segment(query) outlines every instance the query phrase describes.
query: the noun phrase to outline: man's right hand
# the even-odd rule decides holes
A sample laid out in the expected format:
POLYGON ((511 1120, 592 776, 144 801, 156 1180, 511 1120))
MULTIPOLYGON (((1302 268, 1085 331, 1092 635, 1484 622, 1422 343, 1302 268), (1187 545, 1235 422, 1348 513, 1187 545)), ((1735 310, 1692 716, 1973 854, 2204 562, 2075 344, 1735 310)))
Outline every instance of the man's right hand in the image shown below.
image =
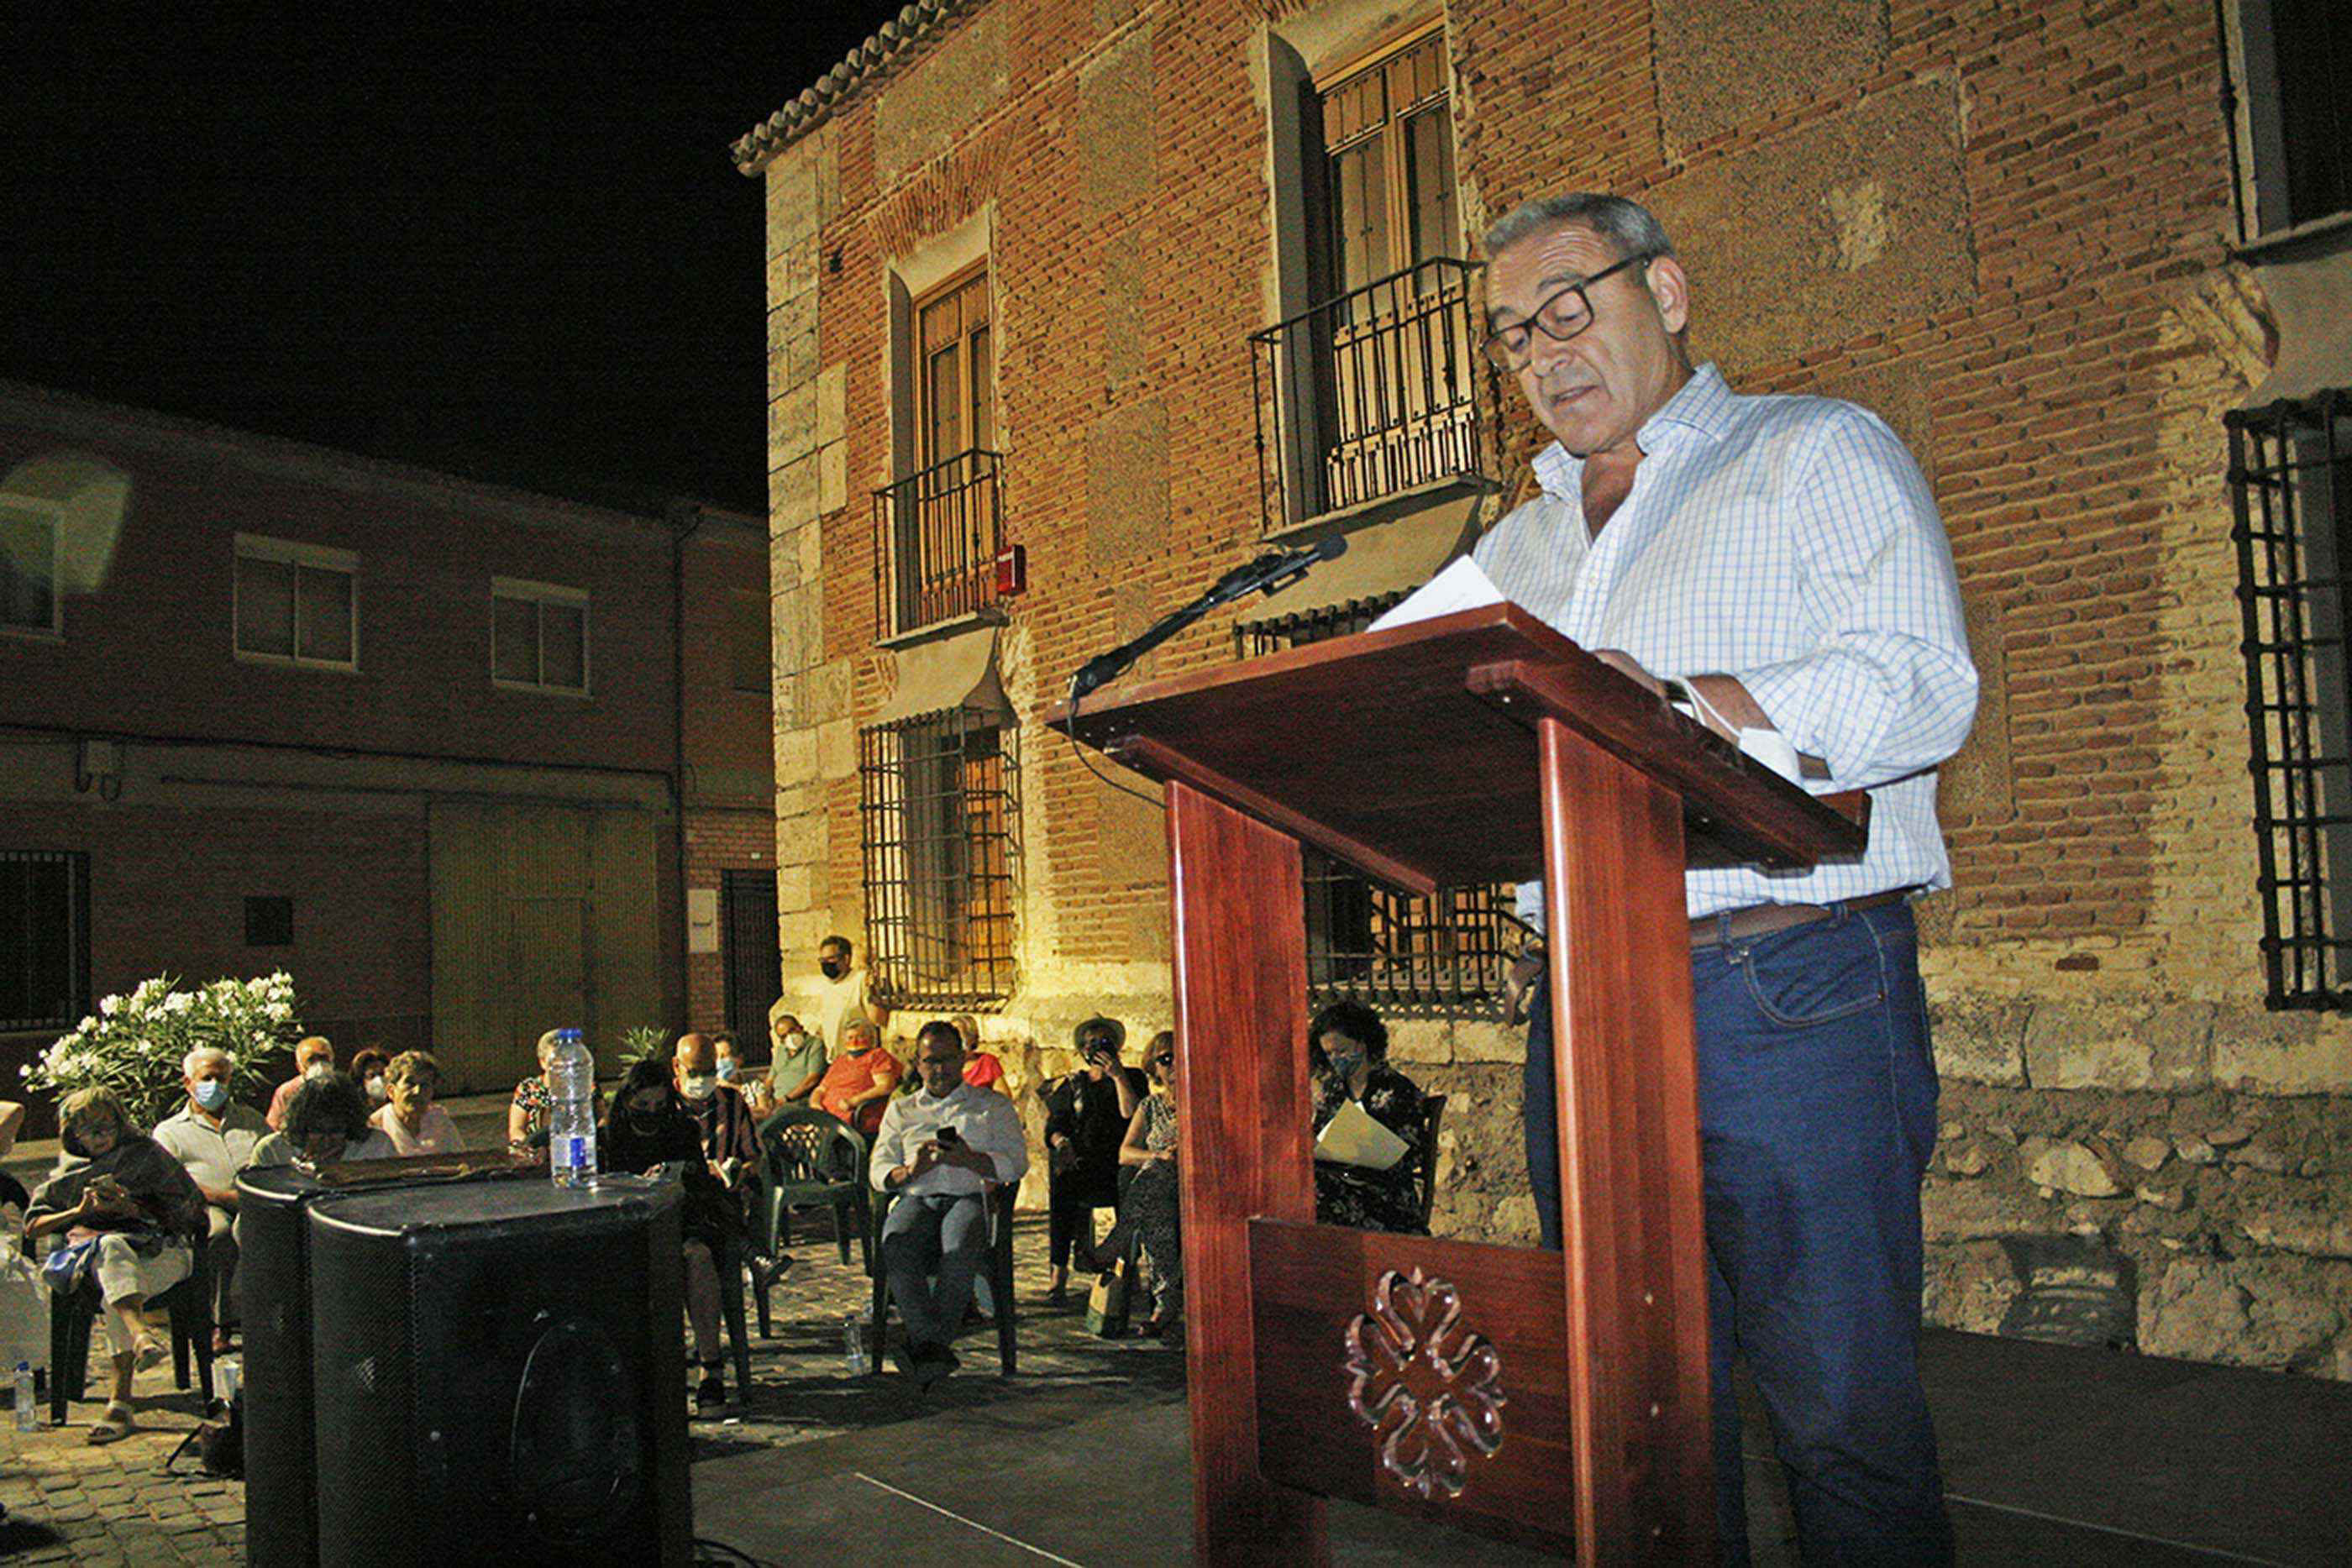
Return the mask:
POLYGON ((1523 954, 1514 960, 1507 980, 1505 1022, 1516 1028, 1527 1021, 1526 1005, 1528 996, 1544 969, 1544 958, 1539 951, 1531 951, 1523 954))

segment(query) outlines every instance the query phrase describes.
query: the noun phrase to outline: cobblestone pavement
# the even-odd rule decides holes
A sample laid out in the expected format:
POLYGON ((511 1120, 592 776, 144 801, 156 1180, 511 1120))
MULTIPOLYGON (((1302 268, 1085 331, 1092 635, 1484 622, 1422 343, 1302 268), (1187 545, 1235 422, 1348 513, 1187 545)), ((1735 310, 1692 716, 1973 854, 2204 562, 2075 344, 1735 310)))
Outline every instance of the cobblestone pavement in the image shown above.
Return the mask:
MULTIPOLYGON (((1181 1354, 1150 1339, 1104 1342, 1084 1333, 1082 1297, 1060 1310, 1046 1306, 1044 1217, 1024 1217, 1016 1227, 1019 1369, 1010 1382, 997 1377, 993 1328, 976 1324, 959 1343, 963 1370, 924 1396, 894 1373, 853 1381, 845 1375, 843 1319, 868 1302, 870 1288, 854 1247, 845 1268, 819 1215, 817 1239, 795 1238, 795 1268, 772 1291, 774 1337, 762 1341, 747 1303, 754 1385, 722 1416, 692 1421, 693 1457, 698 1461, 765 1447, 782 1447, 959 1409, 1083 1397, 1089 1402, 1181 1398, 1184 1376, 1181 1354)), ((138 1380, 139 1429, 119 1443, 93 1448, 84 1440, 103 1403, 96 1399, 69 1406, 68 1424, 25 1434, 7 1428, 0 1495, 9 1517, 0 1527, 0 1562, 102 1565, 241 1564, 244 1560, 244 1486, 204 1477, 189 1454, 168 1474, 163 1462, 196 1422, 195 1395, 176 1393, 169 1363, 138 1380)))

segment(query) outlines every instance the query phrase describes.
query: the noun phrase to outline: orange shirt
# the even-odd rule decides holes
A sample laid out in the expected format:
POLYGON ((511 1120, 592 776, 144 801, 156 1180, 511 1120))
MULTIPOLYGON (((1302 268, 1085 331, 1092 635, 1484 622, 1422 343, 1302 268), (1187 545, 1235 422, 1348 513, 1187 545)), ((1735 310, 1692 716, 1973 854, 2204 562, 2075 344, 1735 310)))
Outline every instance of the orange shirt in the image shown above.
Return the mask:
POLYGON ((835 1057, 812 1097, 820 1108, 855 1125, 870 1138, 877 1131, 887 1097, 877 1098, 858 1108, 854 1116, 847 1107, 850 1100, 875 1088, 877 1077, 903 1078, 903 1066, 887 1050, 877 1045, 860 1054, 845 1053, 835 1057))

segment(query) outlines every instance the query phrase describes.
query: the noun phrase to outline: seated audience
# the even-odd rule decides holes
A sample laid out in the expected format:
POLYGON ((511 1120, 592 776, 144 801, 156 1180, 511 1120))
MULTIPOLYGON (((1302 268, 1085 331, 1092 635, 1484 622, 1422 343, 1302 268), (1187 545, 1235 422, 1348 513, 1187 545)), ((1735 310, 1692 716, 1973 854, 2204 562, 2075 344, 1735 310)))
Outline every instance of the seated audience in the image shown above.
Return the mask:
POLYGON ((12 1150, 26 1121, 26 1107, 20 1103, 0 1101, 0 1158, 5 1158, 12 1150))
POLYGON ((950 1345, 963 1319, 975 1277, 984 1268, 988 1247, 988 1218, 984 1195, 991 1185, 1018 1181, 1028 1167, 1027 1146, 1017 1110, 1007 1097, 963 1082, 964 1045, 954 1025, 938 1019, 924 1025, 916 1040, 920 1092, 888 1103, 869 1162, 869 1178, 876 1188, 897 1194, 881 1238, 882 1262, 908 1331, 898 1365, 925 1387, 954 1371, 958 1364, 950 1345))
POLYGON ((407 1156, 460 1152, 466 1145, 446 1111, 434 1103, 442 1075, 436 1059, 428 1052, 412 1050, 394 1059, 385 1071, 389 1101, 371 1116, 372 1124, 390 1136, 397 1155, 407 1156))
POLYGON ((760 1151, 756 1123, 742 1092, 720 1081, 715 1043, 709 1036, 697 1032, 681 1036, 675 1044, 672 1061, 675 1083, 699 1134, 711 1171, 732 1192, 757 1171, 760 1151))
POLYGON ((1045 1141, 1048 1151, 1050 1299, 1057 1304, 1066 1298, 1074 1247, 1078 1269, 1090 1273, 1097 1267, 1093 1239, 1094 1209, 1119 1206, 1119 1150, 1128 1127, 1150 1085, 1142 1073, 1120 1061, 1126 1030, 1118 1020, 1097 1016, 1078 1025, 1073 1042, 1083 1064, 1079 1070, 1052 1082, 1046 1089, 1045 1141))
POLYGON ((384 1076, 392 1056, 381 1048, 368 1047, 355 1053, 350 1070, 351 1074, 362 1086, 367 1096, 371 1112, 383 1104, 389 1097, 384 1076))
POLYGON ((1419 1191, 1427 1133, 1422 1092, 1412 1081, 1387 1065, 1387 1030, 1376 1015, 1363 1004, 1345 1000, 1329 1004, 1316 1014, 1309 1028, 1313 1129, 1318 1135, 1343 1106, 1353 1102, 1406 1144, 1406 1152, 1387 1170, 1378 1170, 1318 1158, 1315 1163, 1318 1218, 1321 1224, 1413 1234, 1426 1234, 1419 1191))
POLYGON ((898 1060, 880 1045, 879 1028, 867 1018, 853 1018, 843 1023, 843 1048, 831 1061, 813 1097, 818 1107, 852 1124, 869 1139, 876 1135, 892 1092, 898 1088, 903 1071, 898 1060))
POLYGON ((282 1130, 287 1109, 295 1092, 306 1079, 333 1070, 336 1064, 335 1048, 324 1036, 309 1036, 297 1042, 294 1052, 295 1076, 278 1085, 265 1116, 268 1124, 274 1130, 282 1130))
POLYGON ((718 1074, 721 1083, 741 1092, 756 1125, 775 1112, 777 1104, 770 1073, 758 1068, 731 1032, 721 1031, 712 1036, 718 1074))
POLYGON ((1173 1032, 1161 1030, 1147 1047, 1145 1066, 1153 1088, 1135 1111, 1118 1155, 1122 1165, 1136 1168, 1128 1188, 1123 1214, 1112 1238, 1120 1248, 1129 1227, 1134 1228, 1150 1270, 1153 1311, 1142 1332, 1155 1336, 1168 1333, 1181 1307, 1182 1270, 1178 1160, 1179 1125, 1173 1032))
POLYGON ((154 1127, 153 1140, 181 1162, 199 1186, 206 1204, 209 1230, 206 1246, 211 1272, 215 1352, 226 1352, 239 1320, 235 1285, 238 1252, 234 1223, 239 1200, 235 1179, 269 1128, 259 1113, 230 1098, 234 1060, 225 1050, 201 1046, 188 1053, 183 1063, 186 1103, 154 1127))
POLYGON ((245 1168, 259 1168, 299 1163, 315 1166, 349 1161, 395 1157, 397 1152, 391 1138, 372 1124, 364 1090, 348 1074, 333 1071, 303 1083, 288 1108, 285 1127, 257 1141, 245 1168))
POLYGON ((1011 1091, 1003 1064, 998 1057, 980 1048, 981 1036, 978 1019, 971 1015, 959 1015, 950 1020, 966 1044, 964 1081, 973 1086, 1009 1094, 1011 1091))
POLYGON ((806 1029, 796 1016, 783 1011, 781 999, 771 1014, 772 1051, 769 1079, 780 1109, 808 1103, 824 1079, 831 1059, 823 1037, 806 1029))
POLYGON ((92 1241, 89 1268, 98 1282, 106 1336, 113 1354, 114 1382, 104 1413, 88 1437, 91 1443, 109 1444, 133 1428, 132 1383, 135 1373, 158 1364, 171 1354, 147 1325, 143 1312, 147 1300, 187 1278, 194 1267, 193 1242, 206 1232, 205 1196, 184 1166, 153 1140, 137 1133, 112 1091, 92 1085, 70 1092, 60 1106, 61 1154, 55 1174, 34 1193, 25 1227, 28 1239, 66 1232, 68 1243, 92 1241))
POLYGON ((599 1136, 599 1165, 607 1172, 649 1175, 676 1166, 684 1188, 683 1223, 686 1306, 700 1378, 695 1396, 698 1410, 712 1410, 726 1404, 718 1263, 730 1230, 741 1221, 733 1197, 711 1172, 699 1132, 674 1082, 670 1065, 654 1057, 633 1062, 614 1097, 611 1112, 599 1136))
POLYGON ((536 1050, 539 1072, 518 1082, 510 1102, 508 1124, 509 1145, 520 1148, 533 1147, 545 1148, 548 1145, 551 1092, 548 1071, 560 1030, 549 1030, 539 1038, 536 1050))

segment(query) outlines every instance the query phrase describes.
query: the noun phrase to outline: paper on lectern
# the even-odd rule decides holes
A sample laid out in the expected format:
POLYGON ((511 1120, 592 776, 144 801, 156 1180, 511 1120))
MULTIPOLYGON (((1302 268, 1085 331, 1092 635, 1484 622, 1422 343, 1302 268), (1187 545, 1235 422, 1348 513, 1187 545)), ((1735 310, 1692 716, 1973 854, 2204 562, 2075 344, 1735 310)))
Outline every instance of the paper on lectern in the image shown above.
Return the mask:
POLYGON ((1357 1100, 1346 1100, 1318 1136, 1313 1157, 1381 1172, 1392 1168, 1410 1149, 1403 1139, 1368 1113, 1357 1100))
POLYGON ((1366 630, 1376 632, 1507 601, 1507 598, 1473 558, 1465 554, 1372 622, 1366 630))

